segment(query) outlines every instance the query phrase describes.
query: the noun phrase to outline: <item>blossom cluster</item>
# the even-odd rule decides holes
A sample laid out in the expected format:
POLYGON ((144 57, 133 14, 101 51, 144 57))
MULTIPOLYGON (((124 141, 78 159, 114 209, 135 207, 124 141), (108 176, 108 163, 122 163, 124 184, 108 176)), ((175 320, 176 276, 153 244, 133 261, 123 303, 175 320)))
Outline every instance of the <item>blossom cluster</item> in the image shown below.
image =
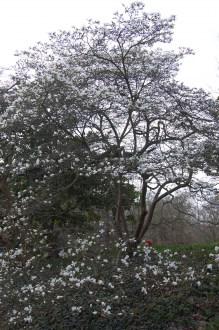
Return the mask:
MULTIPOLYGON (((130 299, 130 281, 141 299, 158 294, 162 291, 171 290, 185 284, 201 288, 203 282, 207 276, 215 277, 219 267, 219 246, 215 246, 212 252, 207 255, 207 262, 202 264, 198 267, 189 262, 192 257, 192 251, 185 255, 167 248, 161 252, 150 246, 139 245, 131 259, 127 252, 126 242, 120 240, 116 242, 112 240, 110 247, 106 248, 103 238, 103 228, 91 236, 82 234, 73 240, 69 234, 64 250, 60 251, 58 259, 54 260, 48 258, 43 251, 47 245, 47 237, 46 233, 34 231, 38 234, 39 247, 28 246, 11 249, 0 254, 0 291, 1 295, 0 306, 7 306, 7 322, 14 325, 21 324, 24 329, 30 327, 35 322, 40 309, 60 306, 67 303, 69 307, 69 314, 78 315, 86 311, 95 316, 111 317, 113 315, 124 315, 130 312, 125 300, 130 299)), ((110 232, 112 237, 114 233, 110 232)))

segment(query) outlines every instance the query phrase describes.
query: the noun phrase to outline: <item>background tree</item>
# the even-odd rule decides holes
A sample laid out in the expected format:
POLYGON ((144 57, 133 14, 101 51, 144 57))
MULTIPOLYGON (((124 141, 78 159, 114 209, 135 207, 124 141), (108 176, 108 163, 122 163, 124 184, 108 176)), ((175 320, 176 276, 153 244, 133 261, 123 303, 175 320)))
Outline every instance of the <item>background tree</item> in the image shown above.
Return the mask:
POLYGON ((219 234, 218 211, 218 205, 212 205, 201 200, 197 200, 196 196, 192 196, 186 192, 180 191, 173 199, 161 201, 155 211, 154 218, 152 223, 147 233, 147 238, 152 239, 155 244, 179 244, 206 243, 218 240, 219 234))

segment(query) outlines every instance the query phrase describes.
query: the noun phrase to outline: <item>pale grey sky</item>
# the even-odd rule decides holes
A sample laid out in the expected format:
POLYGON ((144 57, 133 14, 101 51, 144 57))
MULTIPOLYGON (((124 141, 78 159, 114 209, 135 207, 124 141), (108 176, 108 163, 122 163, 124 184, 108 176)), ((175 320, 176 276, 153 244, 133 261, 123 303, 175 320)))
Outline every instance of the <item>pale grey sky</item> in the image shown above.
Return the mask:
MULTIPOLYGON (((42 40, 46 40, 48 32, 55 31, 59 29, 68 29, 73 25, 79 26, 85 23, 87 19, 91 18, 103 21, 109 20, 114 12, 120 9, 122 3, 129 4, 133 0, 0 0, 0 11, 1 15, 0 24, 0 40, 1 44, 0 61, 0 66, 8 66, 14 63, 15 59, 13 55, 16 50, 24 49, 38 41, 42 40)), ((176 21, 175 34, 173 44, 174 47, 181 46, 190 47, 194 49, 197 55, 186 58, 180 72, 180 79, 191 86, 202 87, 219 96, 219 0, 143 0, 146 11, 159 11, 163 16, 176 15, 176 21)))

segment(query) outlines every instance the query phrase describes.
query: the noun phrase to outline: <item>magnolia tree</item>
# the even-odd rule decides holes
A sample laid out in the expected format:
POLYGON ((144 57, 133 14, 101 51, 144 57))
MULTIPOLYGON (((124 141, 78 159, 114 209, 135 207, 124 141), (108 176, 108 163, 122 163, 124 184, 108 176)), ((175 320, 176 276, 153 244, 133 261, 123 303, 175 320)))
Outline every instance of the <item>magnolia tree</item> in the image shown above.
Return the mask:
MULTIPOLYGON (((72 181, 67 183, 74 185, 80 176, 97 176, 104 180, 108 179, 107 186, 113 185, 117 191, 115 219, 117 231, 122 236, 122 224, 124 220, 123 204, 124 196, 123 185, 124 181, 134 177, 136 184, 141 183, 140 194, 140 213, 134 238, 137 245, 144 236, 152 221, 155 208, 162 199, 170 197, 177 191, 193 184, 196 173, 206 165, 203 156, 203 145, 213 133, 215 126, 214 104, 210 97, 202 90, 189 88, 177 80, 177 75, 183 56, 192 53, 189 49, 171 51, 161 45, 171 43, 174 25, 174 16, 163 20, 158 13, 146 14, 142 2, 135 2, 120 13, 115 13, 110 23, 102 24, 96 21, 90 21, 88 26, 51 34, 48 42, 40 43, 19 55, 13 79, 20 82, 15 87, 9 98, 9 105, 5 114, 5 131, 8 137, 8 144, 14 147, 14 154, 10 166, 12 175, 17 176, 32 170, 41 172, 27 190, 29 195, 25 197, 25 201, 41 199, 41 203, 51 203, 56 189, 64 189, 64 184, 58 179, 63 172, 71 170, 73 174, 72 181), (150 195, 150 205, 146 204, 150 195)), ((97 188, 101 189, 101 181, 97 188)))

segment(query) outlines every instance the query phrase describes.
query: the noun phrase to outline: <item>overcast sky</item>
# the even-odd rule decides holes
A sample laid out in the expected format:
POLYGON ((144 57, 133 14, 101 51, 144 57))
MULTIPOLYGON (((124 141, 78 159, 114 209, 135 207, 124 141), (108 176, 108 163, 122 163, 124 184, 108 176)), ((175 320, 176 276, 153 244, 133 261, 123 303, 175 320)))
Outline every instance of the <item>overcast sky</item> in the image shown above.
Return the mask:
MULTIPOLYGON (((14 63, 15 59, 13 55, 16 50, 25 49, 32 45, 36 42, 42 40, 46 40, 48 32, 55 31, 59 29, 68 29, 73 25, 79 26, 84 24, 88 18, 97 19, 103 21, 109 21, 113 13, 121 8, 122 3, 127 4, 131 3, 131 0, 0 0, 0 39, 1 43, 0 60, 0 66, 8 66, 14 63)), ((191 86, 202 87, 213 93, 216 97, 219 93, 219 0, 142 0, 145 4, 145 8, 147 12, 158 11, 164 16, 176 14, 176 19, 175 34, 173 43, 173 47, 182 46, 194 48, 196 55, 185 58, 179 78, 191 86)))

